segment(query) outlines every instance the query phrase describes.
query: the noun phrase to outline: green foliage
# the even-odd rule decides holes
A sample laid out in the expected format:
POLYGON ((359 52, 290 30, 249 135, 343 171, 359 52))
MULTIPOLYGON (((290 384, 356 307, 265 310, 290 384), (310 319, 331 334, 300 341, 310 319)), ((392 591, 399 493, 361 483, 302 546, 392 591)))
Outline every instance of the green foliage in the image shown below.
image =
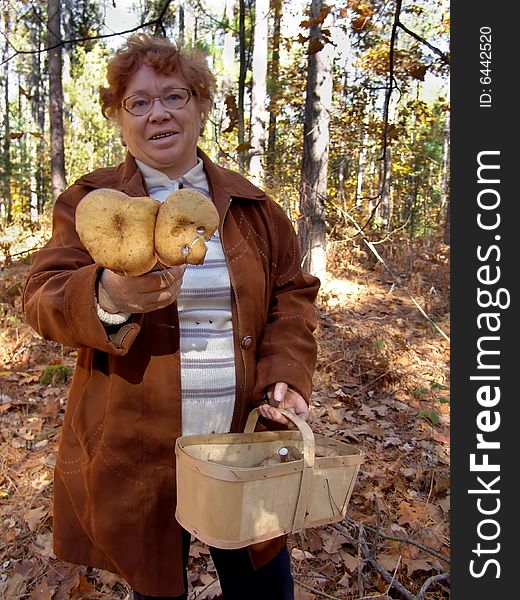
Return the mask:
POLYGON ((68 117, 65 137, 66 167, 69 181, 73 182, 82 175, 97 168, 111 166, 121 161, 124 157, 124 149, 121 143, 117 126, 110 123, 102 116, 99 100, 99 87, 106 84, 105 76, 108 51, 99 43, 92 51, 86 52, 82 47, 78 47, 75 52, 76 58, 71 79, 67 82, 64 91, 68 99, 68 117))
POLYGON ((433 425, 439 425, 441 422, 439 415, 433 410, 422 410, 418 412, 418 417, 421 418, 425 419, 431 423, 433 425))
MULTIPOLYGON (((426 94, 433 75, 446 79, 447 67, 433 52, 401 29, 396 39, 394 73, 395 84, 388 116, 387 146, 388 178, 383 190, 383 108, 389 68, 389 45, 396 4, 377 0, 354 0, 348 8, 332 7, 336 28, 349 43, 349 54, 341 56, 341 42, 334 42, 338 53, 333 80, 333 106, 330 116, 329 172, 325 209, 328 232, 332 238, 347 239, 355 233, 345 215, 346 210, 361 223, 368 221, 375 236, 402 228, 411 239, 434 233, 443 223, 446 213, 446 125, 449 107, 441 92, 426 94)), ((235 110, 238 102, 239 15, 237 5, 233 16, 226 16, 223 8, 201 2, 168 5, 161 32, 151 26, 146 33, 163 33, 176 40, 182 36, 185 46, 203 48, 219 83, 215 106, 200 146, 224 166, 237 170, 249 152, 252 38, 254 10, 245 10, 245 50, 248 69, 245 85, 245 139, 239 140, 235 110), (234 35, 235 70, 225 72, 223 57, 224 39, 234 35)), ((11 135, 7 140, 1 123, 2 147, 1 205, 11 192, 13 216, 40 213, 49 201, 50 150, 47 112, 46 55, 20 55, 1 69, 0 78, 5 81, 9 64, 10 95, 7 108, 2 96, 0 107, 9 114, 11 135)), ((276 120, 276 136, 264 163, 269 166, 264 187, 278 200, 296 223, 299 216, 299 190, 303 144, 303 127, 308 59, 308 17, 290 3, 284 3, 277 76, 268 75, 266 105, 276 120), (287 25, 298 19, 300 27, 289 32, 287 25)), ((85 173, 101 167, 117 164, 125 155, 118 130, 101 115, 97 88, 105 83, 105 69, 110 53, 101 39, 64 46, 64 108, 66 171, 69 184, 85 173)), ((445 3, 438 0, 421 0, 403 5, 400 19, 408 28, 438 47, 446 44, 450 27, 445 3)), ((25 51, 43 46, 46 2, 36 0, 31 6, 16 0, 9 4, 12 13, 6 35, 14 46, 25 51)), ((63 4, 65 36, 80 38, 95 35, 103 16, 102 4, 96 0, 68 1, 63 4)), ((147 0, 134 8, 142 22, 156 18, 161 13, 163 2, 147 0)), ((273 12, 269 15, 272 36, 273 12)), ((272 59, 273 39, 268 57, 272 59)))
POLYGON ((441 423, 441 419, 435 407, 436 404, 445 404, 449 403, 449 399, 442 394, 450 388, 442 384, 433 380, 432 380, 428 388, 424 387, 417 388, 412 391, 413 396, 419 400, 430 404, 429 408, 420 410, 417 414, 418 418, 424 419, 428 421, 433 425, 438 425, 441 423))
POLYGON ((65 383, 69 380, 72 375, 73 369, 70 367, 62 365, 51 365, 45 368, 40 378, 40 382, 44 385, 50 385, 54 386, 65 383))

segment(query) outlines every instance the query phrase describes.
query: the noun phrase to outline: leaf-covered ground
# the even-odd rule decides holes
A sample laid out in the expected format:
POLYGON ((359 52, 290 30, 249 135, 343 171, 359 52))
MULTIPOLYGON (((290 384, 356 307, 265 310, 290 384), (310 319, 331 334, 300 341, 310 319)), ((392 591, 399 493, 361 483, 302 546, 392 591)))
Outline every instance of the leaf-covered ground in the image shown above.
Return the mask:
MULTIPOLYGON (((320 349, 310 423, 315 432, 341 440, 362 449, 366 455, 350 502, 347 519, 337 525, 310 529, 289 538, 299 600, 330 598, 357 600, 364 598, 395 598, 435 600, 449 598, 449 403, 448 380, 449 344, 413 304, 411 294, 443 331, 449 332, 449 295, 447 247, 430 238, 411 248, 405 243, 391 245, 385 256, 397 280, 356 246, 338 246, 331 255, 330 268, 333 278, 322 287, 318 303, 319 325, 317 335, 320 349)), ((52 554, 51 539, 52 507, 52 473, 75 352, 58 344, 41 340, 24 322, 21 307, 21 291, 28 267, 24 261, 0 269, 0 598, 53 600, 90 598, 121 599, 129 597, 126 582, 108 573, 59 562, 52 554)), ((189 569, 190 600, 218 598, 218 580, 207 548, 196 540, 192 545, 189 569)))

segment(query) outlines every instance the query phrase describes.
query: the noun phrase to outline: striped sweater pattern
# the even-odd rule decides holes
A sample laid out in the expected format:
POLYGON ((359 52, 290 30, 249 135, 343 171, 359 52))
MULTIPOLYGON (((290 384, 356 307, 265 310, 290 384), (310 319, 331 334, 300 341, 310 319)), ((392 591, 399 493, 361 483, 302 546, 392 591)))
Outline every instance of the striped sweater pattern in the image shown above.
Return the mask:
MULTIPOLYGON (((207 253, 203 265, 187 265, 180 293, 177 300, 180 332, 180 353, 182 400, 182 435, 229 432, 235 403, 235 365, 231 303, 231 289, 228 269, 218 229, 207 243, 207 253)), ((202 164, 199 158, 197 165, 179 179, 172 180, 166 175, 137 160, 138 166, 143 174, 150 195, 160 201, 164 201, 172 192, 184 187, 195 189, 209 196, 209 188, 202 164)))

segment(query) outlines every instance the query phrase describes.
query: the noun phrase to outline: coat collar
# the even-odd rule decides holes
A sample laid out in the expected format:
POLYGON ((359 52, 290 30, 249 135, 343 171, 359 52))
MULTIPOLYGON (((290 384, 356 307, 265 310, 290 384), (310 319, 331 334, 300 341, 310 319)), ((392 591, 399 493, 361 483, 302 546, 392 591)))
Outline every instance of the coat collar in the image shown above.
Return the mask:
MULTIPOLYGON (((102 168, 80 178, 76 183, 80 185, 85 185, 94 189, 104 188, 108 187, 122 191, 130 196, 146 196, 147 192, 144 179, 132 155, 127 153, 125 161, 115 168, 102 168)), ((264 200, 268 198, 264 192, 239 174, 219 166, 212 162, 202 150, 197 149, 198 156, 202 159, 204 168, 212 189, 214 193, 223 192, 231 197, 253 200, 264 200)))

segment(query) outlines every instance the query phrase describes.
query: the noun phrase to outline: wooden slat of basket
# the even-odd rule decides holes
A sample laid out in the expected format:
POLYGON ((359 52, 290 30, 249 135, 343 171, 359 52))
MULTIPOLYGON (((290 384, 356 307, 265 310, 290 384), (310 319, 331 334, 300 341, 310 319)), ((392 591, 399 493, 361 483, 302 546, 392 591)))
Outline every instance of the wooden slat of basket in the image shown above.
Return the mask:
MULTIPOLYGON (((314 435, 308 424, 294 413, 280 407, 280 412, 287 418, 295 424, 301 434, 303 442, 303 466, 299 492, 293 523, 293 533, 297 532, 302 530, 309 505, 312 491, 313 479, 313 473, 315 454, 315 442, 314 435)), ((259 409, 257 408, 250 413, 243 432, 248 433, 254 431, 259 415, 259 409)))

